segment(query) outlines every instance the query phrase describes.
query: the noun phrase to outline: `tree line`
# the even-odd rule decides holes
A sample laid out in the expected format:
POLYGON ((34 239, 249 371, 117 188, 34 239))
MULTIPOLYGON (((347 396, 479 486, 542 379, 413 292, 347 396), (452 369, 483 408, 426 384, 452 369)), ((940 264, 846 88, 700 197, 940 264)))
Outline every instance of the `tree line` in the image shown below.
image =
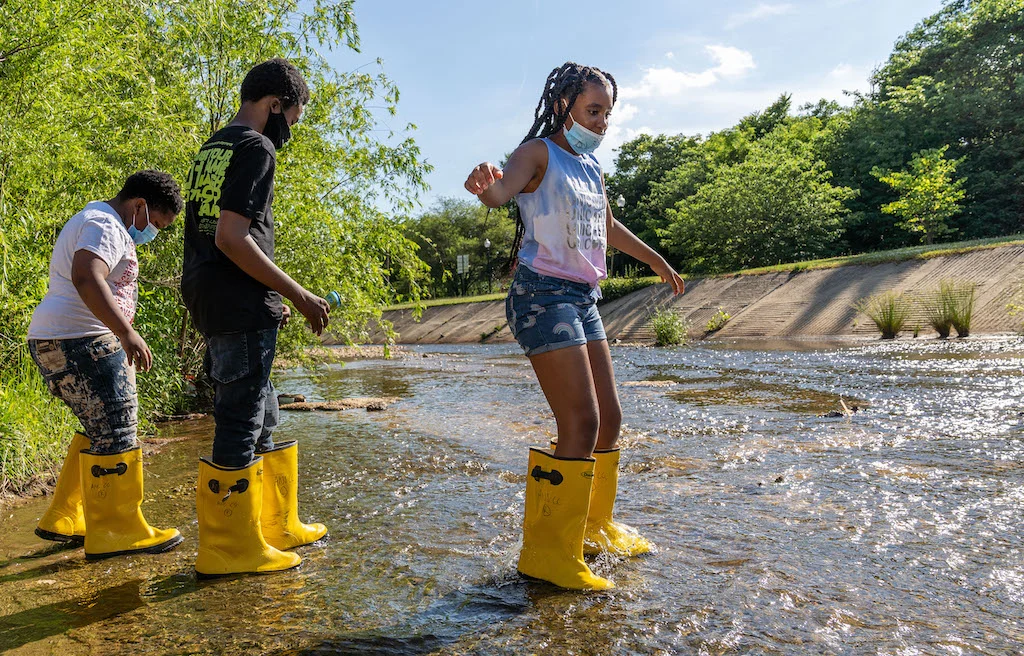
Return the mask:
MULTIPOLYGON (((322 294, 336 289, 345 302, 331 314, 333 331, 342 338, 359 341, 389 302, 418 299, 426 269, 399 218, 413 209, 430 170, 411 135, 415 126, 382 137, 380 114, 394 115, 400 93, 377 61, 348 72, 332 67, 327 52, 359 52, 359 35, 353 12, 354 0, 267 0, 257 3, 222 0, 79 0, 3 0, 0 7, 0 233, 0 489, 11 462, 44 463, 55 441, 52 436, 67 426, 66 410, 48 396, 29 360, 25 340, 32 312, 46 292, 49 260, 56 237, 65 222, 89 201, 112 198, 132 171, 153 168, 171 173, 182 185, 199 145, 234 116, 241 80, 253 64, 280 55, 298 65, 315 93, 290 143, 279 153, 275 207, 278 263, 304 286, 322 294), (395 296, 396 283, 401 283, 406 297, 395 296)), ((203 345, 191 327, 178 292, 182 258, 182 218, 150 244, 139 248, 140 300, 135 326, 154 352, 155 368, 138 379, 143 414, 188 412, 195 398, 193 380, 200 377, 203 345)), ((291 351, 313 339, 299 321, 285 328, 279 348, 291 351)))

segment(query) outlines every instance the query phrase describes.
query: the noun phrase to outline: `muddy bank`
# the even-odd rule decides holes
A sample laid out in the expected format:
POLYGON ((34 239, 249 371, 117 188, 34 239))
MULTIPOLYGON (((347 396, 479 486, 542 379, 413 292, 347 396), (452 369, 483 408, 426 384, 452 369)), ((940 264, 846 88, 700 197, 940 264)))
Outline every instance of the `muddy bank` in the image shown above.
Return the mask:
MULTIPOLYGON (((673 298, 665 285, 652 286, 601 306, 608 338, 632 342, 652 342, 654 338, 649 319, 651 312, 666 307, 690 321, 692 338, 703 337, 705 325, 720 307, 732 317, 725 327, 713 335, 713 339, 870 336, 877 333, 872 322, 851 307, 860 298, 891 290, 914 296, 933 291, 945 277, 977 284, 977 298, 971 330, 973 334, 998 334, 1015 332, 1022 322, 1008 314, 1007 305, 1020 289, 1024 273, 1024 246, 1017 245, 946 256, 873 265, 851 265, 830 269, 691 279, 683 296, 673 298)), ((384 312, 400 335, 399 343, 493 343, 513 341, 506 324, 503 301, 425 308, 421 321, 414 321, 411 309, 384 312)), ((907 337, 918 324, 923 337, 935 336, 918 306, 907 324, 907 337)))

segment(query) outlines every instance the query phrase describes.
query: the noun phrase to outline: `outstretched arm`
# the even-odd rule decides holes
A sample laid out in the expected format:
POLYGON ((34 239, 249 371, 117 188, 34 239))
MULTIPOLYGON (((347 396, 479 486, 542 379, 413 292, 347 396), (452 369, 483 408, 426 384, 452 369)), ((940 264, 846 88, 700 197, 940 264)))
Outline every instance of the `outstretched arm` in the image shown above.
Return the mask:
POLYGON ((495 208, 505 204, 515 195, 531 185, 535 178, 543 178, 547 162, 547 148, 540 140, 532 140, 518 147, 510 157, 503 170, 489 162, 482 163, 471 171, 464 185, 467 190, 478 197, 485 206, 495 208))

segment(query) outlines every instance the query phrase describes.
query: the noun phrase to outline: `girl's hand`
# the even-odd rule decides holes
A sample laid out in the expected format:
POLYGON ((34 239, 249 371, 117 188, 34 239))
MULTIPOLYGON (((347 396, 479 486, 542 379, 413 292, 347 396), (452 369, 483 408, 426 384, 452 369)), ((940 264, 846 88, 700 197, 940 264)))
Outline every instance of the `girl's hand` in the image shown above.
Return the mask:
POLYGON ((471 193, 478 196, 484 192, 503 176, 502 170, 489 162, 485 162, 475 167, 468 177, 464 186, 471 193))
POLYGON ((662 282, 671 284, 674 295, 685 293, 685 282, 673 268, 662 258, 659 262, 655 263, 652 268, 656 274, 660 276, 662 282))

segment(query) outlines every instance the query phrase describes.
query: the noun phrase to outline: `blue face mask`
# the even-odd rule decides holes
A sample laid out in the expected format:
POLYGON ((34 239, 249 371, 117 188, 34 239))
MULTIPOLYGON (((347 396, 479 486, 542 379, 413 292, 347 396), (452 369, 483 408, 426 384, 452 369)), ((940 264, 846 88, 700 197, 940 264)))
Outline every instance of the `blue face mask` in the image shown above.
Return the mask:
POLYGON ((570 147, 578 154, 588 154, 594 152, 600 145, 605 135, 596 133, 584 127, 577 121, 573 118, 573 124, 571 128, 566 128, 563 124, 563 133, 570 147))
POLYGON ((159 231, 151 222, 147 203, 146 210, 147 227, 140 231, 134 226, 135 218, 134 213, 132 224, 128 226, 128 232, 133 241, 137 245, 142 245, 151 241, 156 237, 159 231))

